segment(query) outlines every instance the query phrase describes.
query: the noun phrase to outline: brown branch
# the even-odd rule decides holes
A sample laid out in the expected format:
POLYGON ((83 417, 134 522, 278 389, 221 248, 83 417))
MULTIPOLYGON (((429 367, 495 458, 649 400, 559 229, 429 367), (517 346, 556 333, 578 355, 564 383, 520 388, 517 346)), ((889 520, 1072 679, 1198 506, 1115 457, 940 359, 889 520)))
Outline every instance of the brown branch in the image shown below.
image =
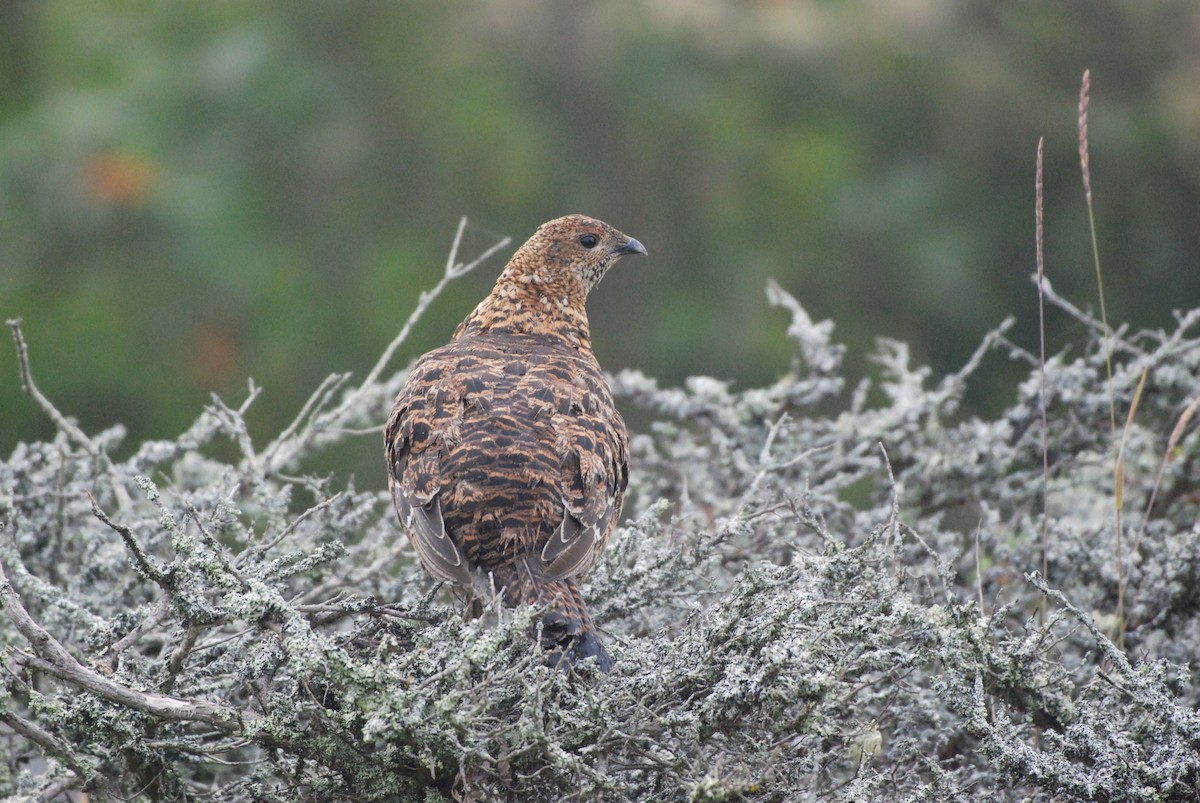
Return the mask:
POLYGON ((80 786, 81 784, 80 780, 73 775, 65 775, 48 783, 38 794, 37 800, 43 803, 49 803, 65 793, 80 786))
POLYGON ((21 635, 28 641, 36 654, 18 653, 14 656, 15 662, 50 675, 110 702, 144 713, 159 721, 202 722, 227 732, 240 733, 256 729, 259 719, 257 715, 204 701, 187 700, 159 694, 138 691, 119 684, 78 662, 66 649, 32 618, 9 582, 0 561, 0 606, 21 635))
POLYGON ((38 724, 23 719, 10 712, 0 714, 0 721, 6 725, 19 735, 42 748, 46 754, 52 757, 86 783, 94 774, 91 768, 85 765, 73 751, 69 744, 41 728, 38 724))
POLYGON ((160 598, 154 610, 148 613, 141 623, 120 639, 112 644, 106 651, 111 657, 111 666, 115 669, 122 653, 131 646, 136 643, 149 632, 161 623, 169 610, 170 603, 169 598, 160 598))
POLYGON ((160 688, 165 692, 172 691, 176 679, 188 656, 193 650, 202 628, 192 623, 187 629, 181 641, 170 657, 167 669, 167 676, 160 688))

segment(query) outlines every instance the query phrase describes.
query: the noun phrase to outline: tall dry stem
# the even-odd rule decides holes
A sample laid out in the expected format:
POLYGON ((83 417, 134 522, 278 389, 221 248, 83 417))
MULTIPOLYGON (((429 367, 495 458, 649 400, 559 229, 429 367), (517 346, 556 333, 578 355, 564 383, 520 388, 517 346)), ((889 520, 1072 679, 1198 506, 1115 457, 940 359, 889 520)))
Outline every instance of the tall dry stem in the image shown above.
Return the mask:
MULTIPOLYGON (((1106 307, 1095 222, 1089 161, 1088 132, 1088 111, 1090 96, 1090 69, 1085 71, 1082 78, 1078 111, 1079 153, 1085 196, 1103 332, 1103 340, 1110 418, 1110 430, 1113 453, 1114 499, 1116 518, 1116 553, 1118 580, 1118 615, 1120 632, 1123 638, 1124 628, 1123 605, 1124 578, 1121 529, 1122 485, 1123 481, 1120 449, 1117 440, 1111 349, 1111 331, 1107 321, 1106 307)), ((1130 411, 1131 416, 1137 405, 1136 397, 1130 411)))
MULTIPOLYGON (((1035 226, 1039 329, 1040 404, 1042 467, 1042 504, 1041 549, 1042 576, 1048 580, 1048 463, 1046 391, 1045 387, 1046 365, 1044 300, 1044 180, 1043 158, 1044 137, 1040 137, 1037 150, 1035 189, 1035 226)), ((1046 599, 1044 595, 1039 611, 1039 622, 1044 625, 1046 612, 1046 599)))

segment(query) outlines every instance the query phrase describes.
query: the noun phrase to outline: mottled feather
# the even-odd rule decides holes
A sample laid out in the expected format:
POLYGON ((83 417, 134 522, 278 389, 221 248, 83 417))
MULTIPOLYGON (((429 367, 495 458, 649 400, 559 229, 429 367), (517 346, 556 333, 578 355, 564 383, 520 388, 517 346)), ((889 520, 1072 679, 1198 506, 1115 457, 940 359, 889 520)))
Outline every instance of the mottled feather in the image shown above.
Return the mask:
POLYGON ((610 266, 625 253, 646 253, 641 244, 600 221, 573 214, 544 224, 512 257, 491 293, 457 329, 450 343, 418 359, 395 403, 385 429, 389 482, 396 511, 423 565, 434 577, 464 586, 470 595, 495 587, 506 605, 545 605, 542 639, 554 662, 595 656, 605 670, 611 665, 583 603, 576 582, 591 569, 619 517, 628 477, 628 433, 592 351, 584 301, 610 266))

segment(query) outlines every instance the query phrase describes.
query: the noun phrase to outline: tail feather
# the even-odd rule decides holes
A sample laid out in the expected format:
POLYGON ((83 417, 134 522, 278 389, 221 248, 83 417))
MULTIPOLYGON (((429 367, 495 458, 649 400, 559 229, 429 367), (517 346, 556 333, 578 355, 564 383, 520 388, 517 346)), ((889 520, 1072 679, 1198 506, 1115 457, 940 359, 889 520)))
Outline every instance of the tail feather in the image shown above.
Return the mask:
POLYGON ((546 581, 536 566, 530 566, 531 560, 518 560, 508 571, 493 572, 493 581, 501 593, 503 604, 507 607, 516 607, 523 604, 547 607, 547 611, 540 624, 539 637, 543 648, 547 650, 549 664, 553 666, 569 666, 579 661, 594 657, 603 673, 610 671, 613 662, 601 643, 594 624, 586 608, 576 581, 572 578, 546 581))

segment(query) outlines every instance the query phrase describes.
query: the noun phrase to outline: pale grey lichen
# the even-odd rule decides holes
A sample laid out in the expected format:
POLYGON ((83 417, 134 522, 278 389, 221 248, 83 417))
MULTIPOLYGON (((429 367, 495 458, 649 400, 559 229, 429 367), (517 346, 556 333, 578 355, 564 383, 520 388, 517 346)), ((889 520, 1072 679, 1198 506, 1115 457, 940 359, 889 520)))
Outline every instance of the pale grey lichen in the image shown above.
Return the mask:
POLYGON ((1109 394, 1098 342, 1073 359, 1058 354, 1046 366, 1048 471, 1044 511, 1038 368, 994 421, 961 414, 962 394, 979 362, 1018 353, 997 329, 962 371, 941 379, 913 363, 903 343, 880 343, 878 391, 865 379, 829 414, 847 386, 830 322, 814 323, 797 301, 773 284, 769 300, 789 312, 796 359, 778 383, 745 391, 707 377, 671 389, 630 370, 613 377, 622 407, 641 406, 654 422, 635 434, 628 514, 588 581, 585 594, 618 662, 607 676, 586 661, 570 672, 548 667, 531 634, 537 612, 495 610, 468 622, 417 566, 383 492, 291 473, 351 425, 379 421, 404 372, 349 390, 335 377, 288 432, 259 449, 238 410, 216 400, 178 441, 149 441, 110 465, 123 432, 114 427, 85 444, 65 432, 46 442, 20 444, 0 467, 0 555, 8 583, 0 625, 6 696, 0 699, 0 794, 28 800, 56 790, 87 789, 94 797, 234 800, 864 800, 1195 800, 1200 791, 1200 697, 1188 669, 1200 658, 1200 434, 1185 428, 1166 464, 1154 507, 1145 511, 1169 434, 1199 387, 1200 313, 1181 316, 1174 332, 1118 333, 1113 388, 1119 416, 1127 411, 1143 370, 1148 382, 1124 441, 1123 572, 1117 572, 1109 394), (16 621, 19 605, 67 657, 16 621), (153 694, 195 707, 167 717, 153 694), (218 459, 215 439, 233 443, 235 460, 218 459), (1043 522, 1048 578, 1041 578, 1043 522))

